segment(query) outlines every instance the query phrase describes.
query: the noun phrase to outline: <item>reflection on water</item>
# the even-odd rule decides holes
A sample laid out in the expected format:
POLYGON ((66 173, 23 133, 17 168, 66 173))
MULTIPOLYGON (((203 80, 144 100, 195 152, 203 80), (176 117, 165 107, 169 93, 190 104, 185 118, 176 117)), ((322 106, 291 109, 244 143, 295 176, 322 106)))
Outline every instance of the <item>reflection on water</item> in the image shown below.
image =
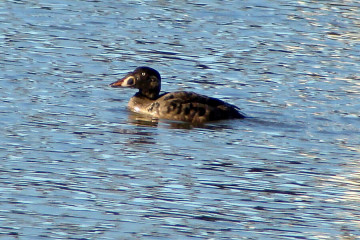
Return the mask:
POLYGON ((159 120, 150 116, 145 115, 132 112, 129 111, 128 114, 128 122, 137 126, 141 126, 156 127, 158 126, 159 120))
POLYGON ((360 60, 358 39, 359 9, 354 2, 308 1, 295 2, 273 1, 208 1, 203 3, 154 1, 65 1, 59 3, 48 1, 1 1, 0 6, 0 116, 0 154, 2 158, 0 172, 0 238, 11 239, 244 239, 356 239, 360 235, 359 176, 359 145, 360 139, 358 65, 360 60), (115 91, 107 86, 121 75, 141 65, 148 65, 159 70, 163 77, 163 87, 165 91, 188 90, 220 98, 238 106, 251 117, 243 120, 212 122, 199 127, 186 123, 152 119, 126 111, 126 104, 135 91, 124 89, 115 91))
POLYGON ((188 129, 199 128, 216 130, 227 129, 231 128, 234 123, 241 124, 241 121, 247 121, 245 120, 234 120, 230 121, 226 120, 222 121, 219 121, 197 124, 186 122, 163 119, 152 118, 154 117, 132 112, 128 111, 128 122, 136 126, 153 127, 163 127, 173 129, 188 129))

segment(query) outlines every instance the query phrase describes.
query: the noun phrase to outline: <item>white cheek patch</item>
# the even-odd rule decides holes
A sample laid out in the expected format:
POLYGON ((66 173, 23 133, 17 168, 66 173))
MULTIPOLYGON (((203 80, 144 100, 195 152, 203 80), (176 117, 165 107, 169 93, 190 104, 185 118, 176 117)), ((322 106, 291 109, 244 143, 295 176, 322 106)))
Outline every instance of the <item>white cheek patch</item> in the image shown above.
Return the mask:
POLYGON ((134 84, 135 79, 131 76, 132 77, 129 77, 126 79, 124 81, 122 85, 122 86, 126 87, 127 86, 133 86, 134 84))

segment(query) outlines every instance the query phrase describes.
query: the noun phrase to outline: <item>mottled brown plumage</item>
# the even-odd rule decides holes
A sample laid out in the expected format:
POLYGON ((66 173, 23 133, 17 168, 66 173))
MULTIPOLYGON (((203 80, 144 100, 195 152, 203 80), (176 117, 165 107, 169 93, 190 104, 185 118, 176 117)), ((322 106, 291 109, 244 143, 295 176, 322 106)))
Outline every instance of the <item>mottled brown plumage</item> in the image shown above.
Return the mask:
POLYGON ((161 82, 160 74, 154 69, 147 67, 140 67, 135 69, 135 71, 128 74, 123 78, 111 84, 110 87, 127 87, 138 88, 139 90, 130 100, 128 104, 129 109, 132 111, 149 115, 153 117, 166 119, 183 121, 195 123, 203 123, 209 121, 228 119, 243 118, 245 117, 236 106, 227 103, 221 100, 192 92, 182 91, 160 94, 161 82))

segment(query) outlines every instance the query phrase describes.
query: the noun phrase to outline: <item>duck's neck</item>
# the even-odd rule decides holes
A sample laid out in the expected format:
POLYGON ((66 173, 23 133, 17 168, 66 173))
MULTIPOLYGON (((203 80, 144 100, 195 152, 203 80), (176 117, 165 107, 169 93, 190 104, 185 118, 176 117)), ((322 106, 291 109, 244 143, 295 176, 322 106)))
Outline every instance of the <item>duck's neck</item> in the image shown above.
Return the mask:
POLYGON ((159 90, 148 90, 140 89, 138 93, 136 94, 139 95, 140 95, 150 99, 153 100, 157 99, 159 96, 159 90))

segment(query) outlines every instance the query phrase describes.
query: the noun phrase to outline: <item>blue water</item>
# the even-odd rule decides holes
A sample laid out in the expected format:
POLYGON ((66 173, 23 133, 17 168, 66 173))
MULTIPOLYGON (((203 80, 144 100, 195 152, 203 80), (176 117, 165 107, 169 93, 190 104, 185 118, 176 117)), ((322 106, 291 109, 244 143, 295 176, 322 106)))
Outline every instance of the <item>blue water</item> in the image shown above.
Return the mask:
POLYGON ((6 0, 0 2, 0 172, 0 239, 357 239, 360 234, 360 103, 359 47, 360 5, 355 1, 301 1, 291 2, 279 0, 255 1, 72 1, 24 1, 6 0), (188 90, 220 98, 240 107, 250 117, 244 120, 222 121, 199 127, 166 121, 152 121, 127 111, 127 101, 135 93, 133 89, 112 89, 108 85, 136 67, 145 65, 155 68, 162 74, 162 86, 165 91, 188 90))

